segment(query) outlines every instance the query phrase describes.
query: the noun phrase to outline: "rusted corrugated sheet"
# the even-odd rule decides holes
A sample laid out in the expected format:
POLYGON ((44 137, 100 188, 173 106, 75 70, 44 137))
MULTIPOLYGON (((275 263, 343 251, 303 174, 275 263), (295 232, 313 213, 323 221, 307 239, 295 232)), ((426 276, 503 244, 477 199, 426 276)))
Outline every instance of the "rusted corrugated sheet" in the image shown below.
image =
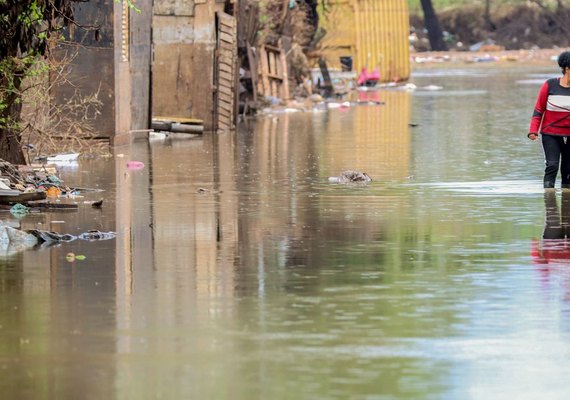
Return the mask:
POLYGON ((327 32, 320 45, 322 52, 330 67, 340 68, 340 57, 348 56, 353 58, 353 68, 358 71, 365 67, 372 71, 379 67, 382 82, 408 79, 410 73, 409 54, 409 17, 407 0, 334 0, 327 2, 326 8, 321 8, 321 25, 327 32))

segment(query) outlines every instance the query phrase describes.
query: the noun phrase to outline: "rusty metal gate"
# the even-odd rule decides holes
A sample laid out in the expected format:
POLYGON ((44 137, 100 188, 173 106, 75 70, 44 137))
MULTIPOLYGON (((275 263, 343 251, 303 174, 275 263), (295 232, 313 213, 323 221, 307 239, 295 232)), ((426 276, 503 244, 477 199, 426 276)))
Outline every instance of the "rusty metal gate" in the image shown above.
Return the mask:
POLYGON ((237 39, 236 19, 232 16, 222 12, 217 12, 217 43, 215 67, 215 82, 216 86, 215 97, 215 125, 218 130, 226 131, 234 129, 235 125, 235 103, 236 73, 237 63, 236 59, 237 39))

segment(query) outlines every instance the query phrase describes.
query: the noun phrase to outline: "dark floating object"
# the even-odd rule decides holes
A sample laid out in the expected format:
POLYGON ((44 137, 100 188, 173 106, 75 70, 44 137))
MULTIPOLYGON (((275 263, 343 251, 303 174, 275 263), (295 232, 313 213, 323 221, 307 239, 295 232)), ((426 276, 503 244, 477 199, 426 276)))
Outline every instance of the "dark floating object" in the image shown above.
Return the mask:
POLYGON ((365 172, 355 171, 351 170, 347 170, 342 172, 339 177, 328 177, 329 182, 344 183, 364 183, 372 181, 372 178, 365 172))
POLYGON ((103 199, 94 202, 90 205, 94 208, 101 208, 103 203, 103 199))
POLYGON ((408 125, 411 127, 416 127, 420 125, 416 123, 415 123, 409 123, 408 125))
POLYGON ((198 188, 196 192, 202 194, 210 192, 208 189, 202 188, 198 188))

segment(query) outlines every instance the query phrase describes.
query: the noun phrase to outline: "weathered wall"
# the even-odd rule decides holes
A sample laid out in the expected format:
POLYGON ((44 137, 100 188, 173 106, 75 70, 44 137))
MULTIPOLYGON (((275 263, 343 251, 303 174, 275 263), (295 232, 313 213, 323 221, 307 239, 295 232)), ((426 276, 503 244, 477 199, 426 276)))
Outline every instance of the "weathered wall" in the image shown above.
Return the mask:
MULTIPOLYGON (((55 52, 55 59, 61 61, 67 59, 72 61, 65 61, 66 77, 71 84, 57 85, 51 89, 57 103, 64 104, 76 94, 86 96, 99 92, 98 97, 102 104, 100 111, 101 113, 94 121, 95 126, 98 130, 97 135, 104 137, 112 137, 114 133, 114 120, 115 116, 114 91, 113 47, 114 43, 113 32, 113 4, 104 0, 92 0, 88 3, 78 3, 74 8, 75 18, 80 26, 87 26, 92 28, 84 29, 73 26, 66 32, 66 36, 74 45, 59 46, 55 52)), ((54 74, 51 79, 56 79, 54 74)))
POLYGON ((224 4, 211 0, 154 0, 153 35, 154 58, 152 68, 152 92, 153 116, 181 117, 202 119, 206 130, 213 130, 214 88, 214 54, 216 43, 215 13, 223 10, 224 4))
POLYGON ((53 88, 53 94, 58 102, 63 103, 77 91, 84 96, 99 91, 99 99, 102 104, 101 113, 95 121, 98 136, 107 137, 115 143, 130 140, 130 131, 150 128, 150 83, 152 0, 137 0, 136 5, 141 12, 129 10, 126 1, 118 2, 106 0, 93 0, 83 3, 76 3, 74 10, 77 26, 72 26, 66 33, 70 43, 59 47, 56 52, 56 59, 73 58, 67 66, 69 83, 53 88))
POLYGON ((118 145, 128 143, 131 139, 132 131, 150 128, 150 79, 151 45, 152 0, 137 0, 136 5, 140 10, 140 13, 128 8, 126 1, 114 2, 114 45, 115 97, 114 101, 116 110, 115 127, 116 134, 112 143, 118 145))

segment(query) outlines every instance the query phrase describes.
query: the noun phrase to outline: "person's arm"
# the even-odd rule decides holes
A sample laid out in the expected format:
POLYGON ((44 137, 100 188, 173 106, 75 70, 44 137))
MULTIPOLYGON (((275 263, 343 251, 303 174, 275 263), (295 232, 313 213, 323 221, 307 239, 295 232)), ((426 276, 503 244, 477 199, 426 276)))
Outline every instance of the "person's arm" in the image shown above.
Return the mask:
POLYGON ((538 138, 538 134, 543 116, 544 112, 546 108, 548 96, 548 82, 545 82, 540 89, 538 94, 537 99, 533 113, 531 118, 528 136, 531 140, 535 140, 538 138))

